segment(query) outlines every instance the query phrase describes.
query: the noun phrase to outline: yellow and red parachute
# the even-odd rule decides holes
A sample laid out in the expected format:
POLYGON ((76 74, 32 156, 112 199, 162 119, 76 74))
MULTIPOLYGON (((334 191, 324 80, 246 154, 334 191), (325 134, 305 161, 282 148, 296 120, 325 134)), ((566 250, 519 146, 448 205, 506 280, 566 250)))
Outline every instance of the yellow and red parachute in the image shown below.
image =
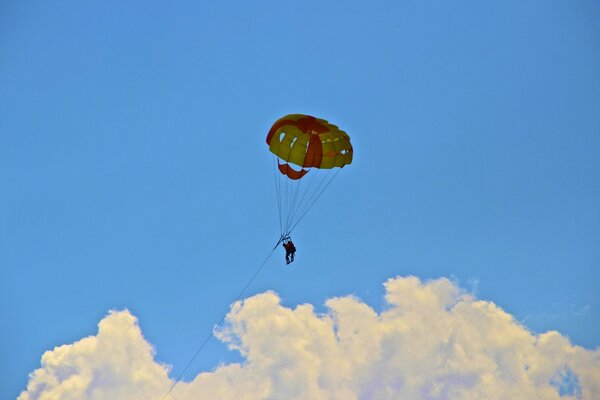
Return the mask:
POLYGON ((289 234, 309 210, 336 175, 340 168, 351 163, 353 158, 353 148, 350 142, 350 137, 342 130, 325 120, 302 114, 291 114, 278 119, 272 126, 267 135, 266 141, 276 160, 276 185, 280 224, 282 237, 289 234), (306 174, 314 170, 309 176, 311 181, 303 187, 301 183, 307 179, 306 174), (333 176, 329 176, 329 171, 336 170, 333 176))
POLYGON ((289 162, 303 168, 309 168, 330 169, 336 167, 344 167, 352 162, 353 150, 349 136, 337 127, 325 120, 302 114, 290 114, 276 121, 269 131, 266 141, 269 146, 269 150, 281 160, 285 161, 284 165, 279 162, 279 170, 290 179, 296 180, 301 178, 309 171, 304 169, 297 171, 290 167, 289 162))

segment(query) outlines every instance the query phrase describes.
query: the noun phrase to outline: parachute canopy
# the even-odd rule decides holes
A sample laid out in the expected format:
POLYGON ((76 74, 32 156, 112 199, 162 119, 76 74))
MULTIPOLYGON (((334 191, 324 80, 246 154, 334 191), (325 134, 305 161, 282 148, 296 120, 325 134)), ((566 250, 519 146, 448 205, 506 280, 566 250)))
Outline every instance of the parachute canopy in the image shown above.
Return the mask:
POLYGON ((302 114, 289 114, 276 121, 269 131, 266 140, 274 159, 274 170, 279 220, 282 239, 287 237, 313 206, 341 169, 352 162, 353 150, 349 136, 337 127, 325 120, 302 114), (307 177, 308 171, 312 171, 307 177))
POLYGON ((307 168, 330 169, 338 167, 340 168, 352 163, 353 149, 348 135, 337 127, 325 120, 302 114, 289 114, 276 121, 269 131, 266 140, 270 151, 279 158, 278 165, 280 172, 291 180, 298 180, 308 173, 307 168), (302 168, 299 171, 291 167, 290 163, 302 168))

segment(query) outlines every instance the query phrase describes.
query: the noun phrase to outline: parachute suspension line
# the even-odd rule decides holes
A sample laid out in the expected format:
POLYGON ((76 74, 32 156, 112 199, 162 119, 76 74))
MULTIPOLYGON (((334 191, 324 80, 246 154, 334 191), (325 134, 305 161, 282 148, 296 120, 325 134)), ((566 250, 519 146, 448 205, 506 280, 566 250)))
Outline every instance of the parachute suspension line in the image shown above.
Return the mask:
MULTIPOLYGON (((187 364, 183 370, 177 377, 175 381, 171 386, 167 393, 163 396, 161 400, 165 400, 181 380, 183 376, 203 349, 208 342, 214 335, 215 330, 221 326, 225 320, 227 316, 228 312, 225 313, 219 323, 215 325, 208 336, 204 340, 196 352, 187 364)), ((235 299, 234 303, 240 300, 254 280, 258 275, 283 239, 284 238, 280 238, 276 246, 270 252, 264 260, 259 266, 246 284, 235 299)))
POLYGON ((281 225, 281 234, 285 229, 284 222, 286 215, 286 211, 287 195, 286 197, 287 189, 287 178, 283 174, 279 172, 278 174, 279 184, 279 190, 281 201, 280 207, 281 219, 282 220, 281 225))
MULTIPOLYGON (((313 193, 313 186, 318 180, 317 176, 319 175, 317 170, 313 170, 314 174, 312 176, 303 178, 309 180, 308 186, 304 189, 299 201, 297 203, 297 208, 293 212, 290 218, 290 225, 294 223, 297 213, 306 205, 305 200, 308 195, 313 193)), ((327 175, 324 173, 320 175, 327 175)))
POLYGON ((284 233, 283 232, 282 212, 281 197, 281 185, 280 178, 281 174, 279 173, 278 172, 277 163, 277 159, 274 155, 273 159, 275 183, 277 199, 278 212, 279 220, 280 232, 284 233))
POLYGON ((310 204, 308 206, 304 212, 297 221, 291 228, 289 231, 291 233, 295 227, 299 224, 306 215, 308 212, 314 205, 315 204, 322 194, 337 176, 341 168, 338 168, 333 175, 325 185, 318 193, 314 198, 310 204))
POLYGON ((295 187, 290 179, 285 179, 286 191, 285 197, 287 201, 286 204, 286 208, 284 214, 285 219, 284 222, 284 229, 282 233, 286 232, 288 227, 287 224, 287 220, 291 211, 292 195, 295 187))
POLYGON ((306 184, 302 185, 302 180, 300 180, 297 193, 295 197, 295 204, 290 215, 289 221, 288 224, 288 229, 293 223, 293 218, 297 211, 302 205, 302 204, 299 200, 300 195, 304 190, 303 186, 307 185, 306 184))
POLYGON ((315 197, 317 197, 320 190, 327 178, 330 176, 331 170, 325 170, 327 171, 320 170, 320 176, 315 176, 311 183, 313 187, 318 180, 318 183, 315 188, 312 187, 304 193, 304 196, 301 202, 301 206, 297 209, 292 219, 295 227, 295 222, 297 221, 296 216, 299 215, 301 216, 305 214, 311 206, 315 197))
POLYGON ((295 210, 297 206, 300 189, 301 188, 303 179, 300 179, 295 183, 293 193, 291 196, 291 204, 286 221, 285 227, 284 231, 287 232, 287 231, 291 225, 293 220, 292 218, 295 213, 295 210))

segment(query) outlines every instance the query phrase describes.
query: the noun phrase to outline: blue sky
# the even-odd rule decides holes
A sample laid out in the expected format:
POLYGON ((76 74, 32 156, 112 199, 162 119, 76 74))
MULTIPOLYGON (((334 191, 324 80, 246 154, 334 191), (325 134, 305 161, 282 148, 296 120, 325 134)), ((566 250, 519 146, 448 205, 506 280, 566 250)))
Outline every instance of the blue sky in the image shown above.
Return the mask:
MULTIPOLYGON (((306 302, 321 306, 328 297, 353 294, 377 309, 384 305, 382 282, 397 275, 415 275, 424 280, 448 276, 509 312, 535 332, 558 330, 578 345, 595 349, 600 343, 600 45, 600 6, 594 1, 426 2, 406 1, 348 2, 143 2, 11 1, 0 4, 0 310, 3 322, 0 337, 1 376, 0 397, 10 399, 26 388, 27 374, 37 368, 44 351, 95 333, 98 321, 111 309, 128 309, 139 318, 145 336, 156 348, 156 358, 179 372, 273 246, 279 236, 271 157, 264 140, 271 123, 287 113, 306 113, 330 120, 350 134, 355 152, 354 163, 344 170, 293 234, 299 252, 293 268, 282 268, 283 255, 277 252, 251 286, 248 295, 274 289, 288 307, 306 302)), ((188 377, 239 357, 213 339, 190 369, 188 377)))

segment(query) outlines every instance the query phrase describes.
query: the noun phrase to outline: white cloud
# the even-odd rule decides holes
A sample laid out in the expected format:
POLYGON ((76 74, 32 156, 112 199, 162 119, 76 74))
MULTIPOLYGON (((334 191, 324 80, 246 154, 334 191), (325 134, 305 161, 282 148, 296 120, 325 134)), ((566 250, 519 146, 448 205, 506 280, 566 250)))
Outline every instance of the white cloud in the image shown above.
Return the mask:
MULTIPOLYGON (((169 397, 175 400, 202 399, 305 399, 310 400, 333 399, 600 399, 600 349, 594 351, 571 345, 568 339, 556 332, 535 335, 493 303, 479 300, 461 290, 456 284, 445 278, 423 283, 416 277, 399 277, 385 282, 388 307, 379 313, 352 296, 328 299, 326 314, 317 314, 309 303, 292 308, 281 305, 278 295, 272 291, 260 294, 233 305, 224 328, 217 332, 217 337, 242 354, 246 361, 217 367, 214 371, 201 373, 192 382, 180 382, 169 397)), ((174 381, 168 378, 168 368, 155 361, 152 346, 143 338, 136 319, 127 311, 111 313, 100 322, 98 334, 47 352, 42 356, 42 367, 31 374, 28 387, 17 400, 134 400, 161 399, 174 381)))
POLYGON ((42 366, 30 375, 27 391, 22 393, 17 400, 44 400, 145 399, 155 398, 156 394, 168 388, 167 369, 153 361, 154 353, 152 347, 143 337, 135 317, 127 311, 112 312, 100 322, 97 335, 85 338, 71 345, 63 345, 44 353, 41 360, 42 366))

